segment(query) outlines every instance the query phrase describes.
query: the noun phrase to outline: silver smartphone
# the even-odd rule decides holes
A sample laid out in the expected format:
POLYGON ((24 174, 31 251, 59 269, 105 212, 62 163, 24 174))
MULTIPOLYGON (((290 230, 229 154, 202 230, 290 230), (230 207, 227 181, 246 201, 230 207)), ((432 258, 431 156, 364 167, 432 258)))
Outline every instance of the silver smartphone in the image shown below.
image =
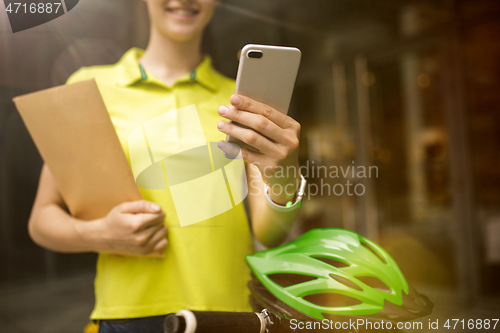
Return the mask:
MULTIPOLYGON (((246 96, 268 105, 281 112, 287 115, 301 59, 301 53, 299 49, 291 47, 285 47, 265 45, 248 44, 242 49, 241 53, 236 82, 235 93, 246 96)), ((226 141, 236 144, 241 148, 247 148, 257 152, 257 149, 237 139, 227 135, 226 141)), ((246 126, 233 122, 239 126, 247 128, 246 126)), ((227 155, 225 157, 233 158, 227 155)))

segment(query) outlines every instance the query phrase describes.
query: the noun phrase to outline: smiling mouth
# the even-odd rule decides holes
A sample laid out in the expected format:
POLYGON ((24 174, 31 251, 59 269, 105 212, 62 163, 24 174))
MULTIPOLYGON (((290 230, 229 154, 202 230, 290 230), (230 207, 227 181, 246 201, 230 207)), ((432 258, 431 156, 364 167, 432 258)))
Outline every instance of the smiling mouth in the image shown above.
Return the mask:
POLYGON ((197 15, 200 11, 195 9, 181 8, 166 8, 166 11, 173 14, 180 16, 187 17, 192 17, 197 15))

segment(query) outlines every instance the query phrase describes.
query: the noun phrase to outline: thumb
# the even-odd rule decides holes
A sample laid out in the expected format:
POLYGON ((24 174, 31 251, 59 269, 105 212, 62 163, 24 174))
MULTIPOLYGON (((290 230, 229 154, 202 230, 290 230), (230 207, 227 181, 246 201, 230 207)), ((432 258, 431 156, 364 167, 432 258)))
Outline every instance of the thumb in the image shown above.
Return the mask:
POLYGON ((119 210, 123 213, 139 214, 140 213, 159 213, 161 210, 161 206, 155 203, 144 200, 137 200, 139 201, 127 202, 122 204, 120 208, 122 208, 119 210))

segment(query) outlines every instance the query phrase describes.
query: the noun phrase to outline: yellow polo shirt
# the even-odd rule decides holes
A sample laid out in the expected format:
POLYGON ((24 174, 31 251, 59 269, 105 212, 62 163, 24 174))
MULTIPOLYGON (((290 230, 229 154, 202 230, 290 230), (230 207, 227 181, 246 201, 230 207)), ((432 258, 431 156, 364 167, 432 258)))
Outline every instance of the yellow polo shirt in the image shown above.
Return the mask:
POLYGON ((225 137, 217 128, 217 122, 222 119, 216 111, 220 105, 229 103, 229 98, 234 90, 234 82, 214 70, 208 57, 191 73, 181 78, 173 86, 168 86, 138 64, 143 50, 131 49, 115 65, 82 68, 67 79, 69 84, 95 77, 100 91, 144 199, 159 203, 166 213, 165 223, 169 226, 168 241, 164 258, 129 257, 104 254, 99 254, 95 283, 96 303, 91 319, 134 318, 167 314, 182 309, 224 311, 249 311, 247 282, 250 272, 245 263, 245 255, 253 252, 250 230, 242 202, 246 190, 240 186, 244 183, 244 170, 241 163, 221 159, 221 153, 214 144, 225 137))

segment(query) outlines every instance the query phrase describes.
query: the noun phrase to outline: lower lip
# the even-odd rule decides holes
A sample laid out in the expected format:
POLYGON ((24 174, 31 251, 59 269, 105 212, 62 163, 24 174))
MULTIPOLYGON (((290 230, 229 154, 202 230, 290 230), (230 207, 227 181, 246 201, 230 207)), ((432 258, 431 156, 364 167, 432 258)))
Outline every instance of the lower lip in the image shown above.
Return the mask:
POLYGON ((198 14, 194 14, 190 15, 179 14, 178 12, 174 12, 166 10, 168 11, 165 12, 171 16, 179 20, 191 20, 195 18, 198 14))

